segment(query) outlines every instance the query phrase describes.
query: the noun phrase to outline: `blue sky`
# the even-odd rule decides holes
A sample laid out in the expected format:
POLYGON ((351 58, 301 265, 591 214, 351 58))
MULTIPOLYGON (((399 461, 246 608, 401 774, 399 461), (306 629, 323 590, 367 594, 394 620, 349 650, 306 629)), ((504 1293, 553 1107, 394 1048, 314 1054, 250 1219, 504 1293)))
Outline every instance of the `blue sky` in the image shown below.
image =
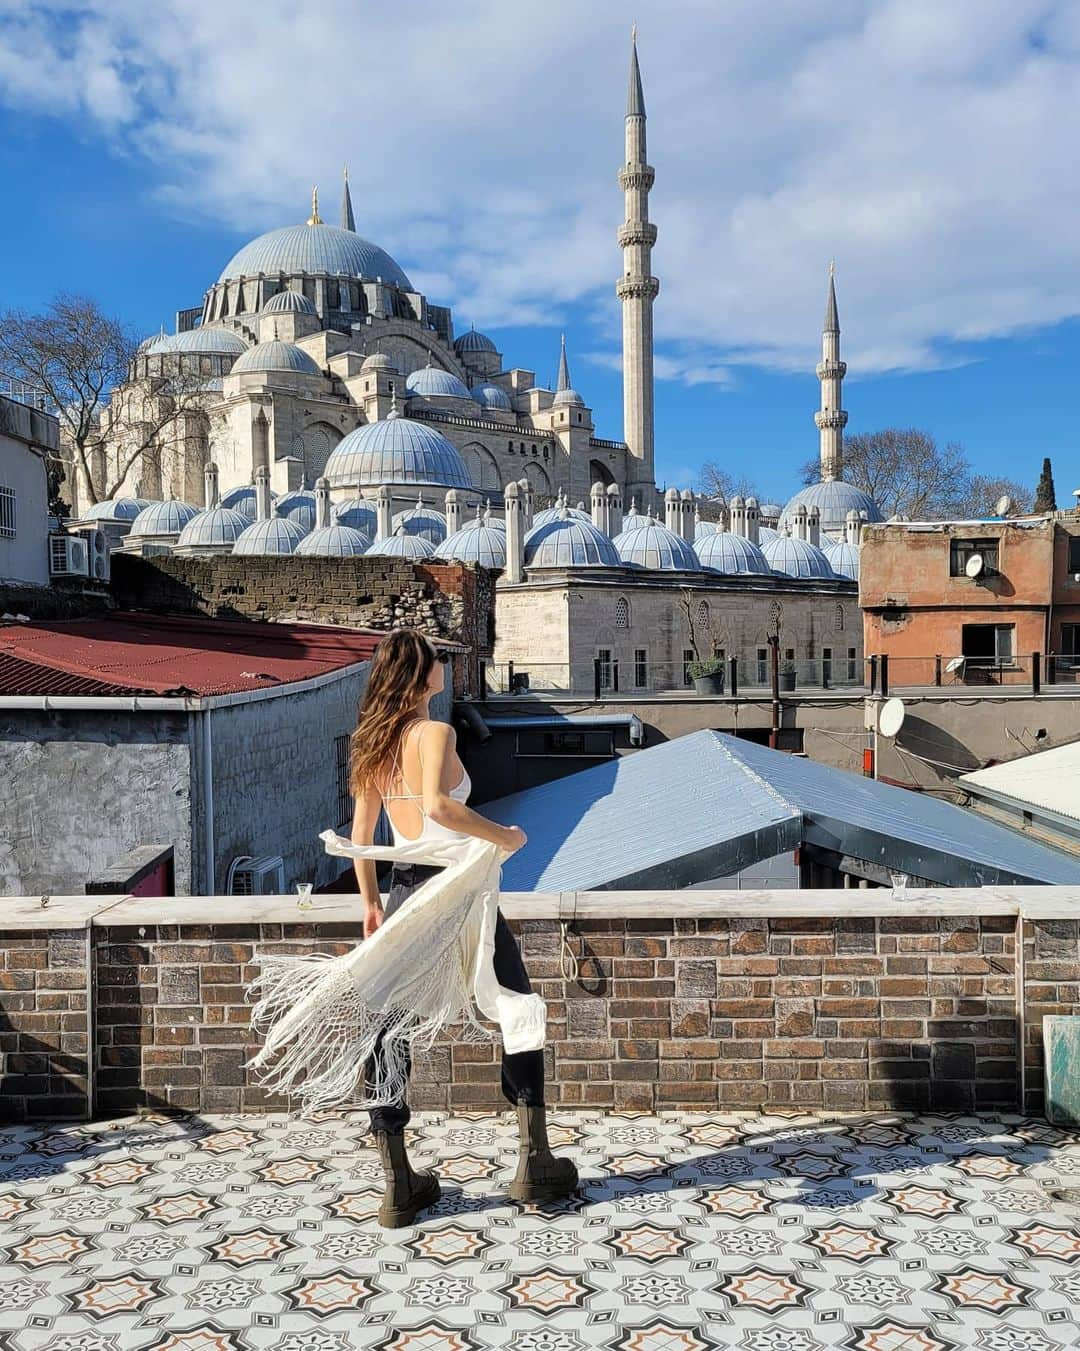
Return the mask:
POLYGON ((629 19, 638 19, 658 228, 657 479, 692 486, 701 461, 713 459, 781 501, 796 486, 798 465, 816 451, 817 359, 828 259, 836 257, 850 431, 914 424, 962 445, 981 469, 1034 483, 1043 455, 1053 456, 1060 500, 1080 485, 1075 375, 1080 359, 1080 182, 1074 140, 1080 120, 1080 4, 1034 0, 857 0, 652 4, 501 6, 481 0, 453 10, 421 0, 402 16, 370 3, 188 5, 161 0, 149 25, 146 6, 122 0, 72 6, 0 0, 0 173, 10 192, 0 231, 6 264, 0 304, 37 308, 59 289, 83 290, 147 333, 199 299, 236 247, 263 230, 304 219, 312 180, 321 182, 324 217, 336 219, 341 162, 350 161, 358 229, 392 253, 433 301, 452 304, 459 329, 473 322, 495 337, 507 360, 553 380, 560 331, 566 331, 574 380, 594 409, 600 435, 621 435, 616 229, 629 19))

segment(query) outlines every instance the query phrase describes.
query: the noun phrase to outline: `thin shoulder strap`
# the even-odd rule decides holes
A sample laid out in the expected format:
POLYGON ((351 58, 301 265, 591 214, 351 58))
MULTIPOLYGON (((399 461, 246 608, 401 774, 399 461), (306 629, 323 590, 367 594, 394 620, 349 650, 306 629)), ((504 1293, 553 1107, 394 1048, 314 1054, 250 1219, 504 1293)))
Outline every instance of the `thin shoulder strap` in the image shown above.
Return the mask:
POLYGON ((398 780, 407 788, 408 786, 398 757, 399 751, 403 746, 406 733, 413 724, 421 719, 414 719, 404 726, 399 737, 399 741, 392 753, 392 763, 398 780))

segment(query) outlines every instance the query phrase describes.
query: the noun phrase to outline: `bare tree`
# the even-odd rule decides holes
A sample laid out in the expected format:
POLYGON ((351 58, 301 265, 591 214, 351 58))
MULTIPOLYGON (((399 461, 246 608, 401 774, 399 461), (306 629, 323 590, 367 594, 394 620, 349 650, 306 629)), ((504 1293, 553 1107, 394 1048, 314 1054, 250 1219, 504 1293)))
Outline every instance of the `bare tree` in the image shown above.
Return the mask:
POLYGON ((62 293, 39 315, 13 309, 0 314, 0 370, 42 391, 57 411, 62 444, 72 464, 80 490, 90 504, 113 497, 131 470, 141 461, 159 456, 162 442, 181 420, 202 417, 201 379, 197 373, 183 369, 179 360, 147 382, 126 389, 122 397, 108 397, 127 381, 138 346, 136 336, 118 320, 105 314, 91 297, 62 293))
POLYGON ((711 500, 717 508, 729 505, 733 496, 740 495, 744 497, 753 496, 760 500, 761 496, 756 484, 746 475, 735 475, 714 461, 707 461, 702 464, 699 471, 697 490, 707 502, 711 500))
MULTIPOLYGON (((917 520, 950 519, 990 514, 998 498, 1008 492, 1020 512, 1028 509, 1032 496, 1022 485, 1011 480, 973 474, 964 449, 955 441, 939 446, 932 434, 917 428, 887 428, 878 431, 853 435, 844 441, 844 480, 872 495, 886 517, 898 515, 917 520)), ((816 456, 802 465, 803 483, 818 482, 821 467, 816 456)))

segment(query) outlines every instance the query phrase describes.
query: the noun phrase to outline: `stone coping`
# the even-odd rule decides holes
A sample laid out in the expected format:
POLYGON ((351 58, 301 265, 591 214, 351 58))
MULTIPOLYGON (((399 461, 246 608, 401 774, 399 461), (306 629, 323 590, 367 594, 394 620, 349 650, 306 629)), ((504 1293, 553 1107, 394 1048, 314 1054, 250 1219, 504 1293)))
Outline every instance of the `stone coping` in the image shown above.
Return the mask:
MULTIPOLYGON (((1014 887, 907 889, 902 893, 883 889, 696 891, 503 892, 500 905, 509 919, 553 921, 594 920, 660 921, 676 919, 771 919, 832 918, 838 920, 886 917, 1020 916, 1033 920, 1080 919, 1080 887, 1014 887)), ((40 897, 0 897, 0 930, 23 931, 111 925, 227 925, 260 923, 355 924, 360 920, 360 903, 357 894, 314 895, 310 909, 300 909, 295 896, 142 897, 118 894, 97 896, 52 896, 44 907, 40 897)))

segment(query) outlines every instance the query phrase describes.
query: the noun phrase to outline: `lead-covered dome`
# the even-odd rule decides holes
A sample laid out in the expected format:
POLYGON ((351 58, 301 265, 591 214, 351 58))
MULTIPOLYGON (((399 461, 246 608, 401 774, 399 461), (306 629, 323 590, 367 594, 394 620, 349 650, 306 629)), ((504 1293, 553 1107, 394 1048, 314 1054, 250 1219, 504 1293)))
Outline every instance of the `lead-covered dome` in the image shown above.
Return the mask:
POLYGON ((453 345, 457 353, 496 353, 497 349, 494 342, 484 334, 472 328, 456 338, 453 345))
POLYGON ((265 315, 288 313, 315 316, 317 311, 313 301, 301 293, 293 290, 283 290, 271 297, 263 307, 261 313, 265 315))
POLYGON ((827 545, 823 551, 833 571, 839 576, 855 581, 859 580, 860 551, 859 546, 845 541, 839 541, 827 545))
POLYGON ((242 513, 225 506, 218 506, 198 513, 183 529, 177 542, 177 548, 218 549, 229 553, 234 543, 248 526, 249 521, 242 513))
POLYGON ((408 534, 399 529, 397 533, 375 542, 367 551, 368 556, 372 555, 416 559, 431 557, 435 552, 435 547, 431 541, 419 535, 408 534))
POLYGON ((248 343, 236 333, 225 327, 212 325, 203 325, 178 333, 159 336, 140 349, 140 355, 156 355, 164 353, 195 353, 236 356, 248 351, 248 343))
POLYGON ((295 373, 319 376, 323 373, 311 356, 297 345, 275 339, 250 347, 235 361, 231 369, 231 374, 259 372, 295 373))
POLYGON ((701 566, 697 554, 688 542, 660 523, 653 520, 648 525, 624 530, 616 536, 612 543, 623 563, 649 569, 690 570, 699 571, 701 566))
POLYGON ((383 249, 353 232, 325 224, 303 224, 276 229, 259 236, 240 249, 224 268, 218 283, 263 274, 313 274, 342 275, 366 281, 381 281, 411 292, 413 287, 404 271, 383 249))
MULTIPOLYGON (((245 524, 253 522, 257 515, 257 504, 256 491, 254 485, 242 485, 229 490, 221 496, 220 506, 229 509, 245 518, 245 524)), ((277 494, 271 491, 271 503, 277 502, 277 494)))
POLYGON ((109 499, 92 504, 81 515, 80 520, 99 520, 122 523, 133 522, 144 509, 152 504, 151 500, 126 496, 113 499, 109 499))
POLYGON ((726 575, 770 575, 771 568, 761 548, 742 536, 719 530, 696 541, 695 550, 702 567, 726 575))
POLYGON ((722 528, 715 522, 703 520, 698 520, 695 524, 695 542, 700 541, 719 531, 722 528))
POLYGON ((472 401, 472 396, 463 382, 456 376, 440 368, 428 366, 413 371, 406 379, 406 388, 410 395, 425 397, 446 397, 472 401))
POLYGON ((316 516, 316 498, 313 492, 305 488, 291 491, 280 497, 275 504, 275 514, 290 521, 305 535, 315 528, 316 516))
POLYGON ((442 559, 475 563, 480 566, 500 570, 506 566, 507 551, 505 531, 493 527, 488 521, 482 519, 469 523, 443 541, 435 550, 435 556, 442 559))
POLYGON ((782 535, 775 540, 768 542, 761 551, 771 570, 796 578, 811 580, 838 580, 822 550, 802 539, 782 535))
POLYGON ((524 539, 524 565, 530 567, 623 566, 611 539, 594 525, 588 518, 578 519, 563 508, 562 515, 532 528, 524 539))
MULTIPOLYGON (((549 523, 560 519, 563 508, 556 506, 542 510, 534 516, 529 532, 549 523)), ((569 519, 578 520, 592 524, 591 516, 582 509, 566 507, 566 511, 569 519)))
POLYGON ((187 503, 175 499, 147 505, 134 519, 128 536, 145 536, 180 535, 186 525, 199 513, 199 509, 187 503))
POLYGON ((368 536, 350 527, 338 524, 316 528, 306 535, 296 547, 295 552, 299 556, 350 557, 362 555, 367 551, 371 542, 368 536))
POLYGON ((865 512, 865 519, 872 522, 880 522, 885 518, 874 500, 868 493, 840 479, 832 479, 810 485, 797 492, 786 505, 780 519, 781 526, 792 523, 795 510, 801 505, 809 512, 815 505, 821 513, 821 530, 831 535, 842 536, 848 511, 854 510, 861 516, 865 512))
POLYGON ((395 531, 399 528, 407 534, 418 535, 429 540, 436 547, 447 537, 446 517, 433 507, 427 505, 421 496, 413 507, 397 512, 392 519, 392 524, 395 531))
POLYGON ((484 382, 474 386, 469 392, 472 399, 484 409, 494 411, 512 411, 511 401, 507 392, 499 386, 489 382, 484 382))
POLYGON ((471 477, 457 448, 432 426, 402 417, 392 417, 358 427, 344 437, 330 454, 323 472, 332 486, 343 487, 398 485, 434 486, 472 490, 471 477))
POLYGON ((377 529, 377 513, 375 508, 366 498, 354 497, 331 507, 331 522, 347 527, 369 537, 369 542, 374 539, 377 529))
POLYGON ((280 517, 272 517, 265 520, 258 520, 247 526, 237 538, 233 547, 233 554, 246 556, 287 555, 294 553, 304 537, 301 531, 290 521, 280 517))

